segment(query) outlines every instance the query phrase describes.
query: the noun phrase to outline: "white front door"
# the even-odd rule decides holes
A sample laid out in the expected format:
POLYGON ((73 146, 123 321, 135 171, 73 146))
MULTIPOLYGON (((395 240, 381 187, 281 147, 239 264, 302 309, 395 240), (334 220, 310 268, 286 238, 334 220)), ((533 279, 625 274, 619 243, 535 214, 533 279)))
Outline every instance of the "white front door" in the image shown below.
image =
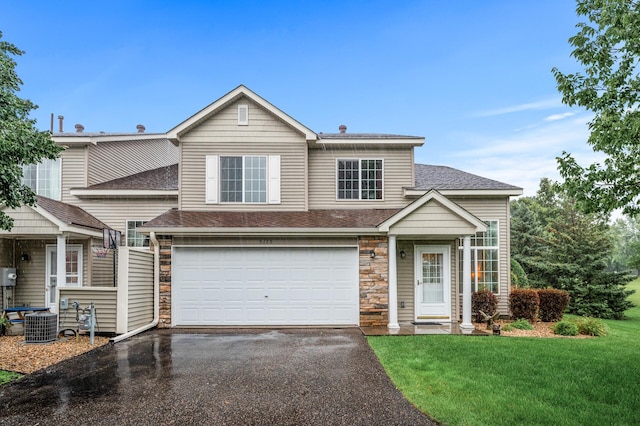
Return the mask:
POLYGON ((415 315, 416 322, 434 320, 451 321, 451 305, 450 301, 451 291, 451 283, 450 246, 416 246, 415 271, 416 282, 415 299, 416 310, 415 315))
MULTIPOLYGON (((47 245, 46 250, 46 272, 45 295, 45 306, 49 308, 52 312, 57 312, 56 300, 57 274, 57 251, 55 245, 47 245)), ((66 245, 66 252, 65 260, 66 268, 66 282, 59 285, 62 287, 82 287, 82 245, 66 245)))

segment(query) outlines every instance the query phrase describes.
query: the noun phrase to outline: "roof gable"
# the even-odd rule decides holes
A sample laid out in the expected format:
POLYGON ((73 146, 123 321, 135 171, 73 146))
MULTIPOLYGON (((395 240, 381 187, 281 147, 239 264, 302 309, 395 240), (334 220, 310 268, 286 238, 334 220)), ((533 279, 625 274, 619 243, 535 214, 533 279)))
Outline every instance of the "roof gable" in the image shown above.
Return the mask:
POLYGON ((291 117, 243 85, 241 85, 236 88, 176 126, 167 132, 167 137, 172 140, 179 141, 182 135, 187 133, 229 105, 242 97, 246 97, 254 102, 288 125, 302 134, 304 134, 307 141, 314 141, 318 138, 314 132, 291 117))
POLYGON ((420 233, 439 234, 449 234, 451 229, 456 229, 456 233, 474 233, 487 230, 484 222, 454 202, 450 200, 435 190, 431 190, 421 197, 400 211, 383 222, 378 227, 380 231, 392 233, 395 231, 401 233, 408 233, 411 226, 405 225, 410 222, 413 218, 417 218, 420 223, 420 233), (448 220, 425 220, 425 218, 433 219, 436 217, 445 218, 448 220), (444 221, 448 223, 447 227, 441 226, 444 221), (400 225, 403 221, 406 224, 400 225))

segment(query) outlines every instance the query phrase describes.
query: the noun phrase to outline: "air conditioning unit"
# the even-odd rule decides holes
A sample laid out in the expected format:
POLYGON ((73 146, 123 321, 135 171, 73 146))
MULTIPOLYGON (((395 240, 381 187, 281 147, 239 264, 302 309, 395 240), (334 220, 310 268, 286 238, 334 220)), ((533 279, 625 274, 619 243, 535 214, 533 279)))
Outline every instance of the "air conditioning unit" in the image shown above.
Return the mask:
POLYGON ((58 323, 57 314, 51 313, 34 313, 25 315, 25 343, 47 343, 55 340, 57 336, 58 323))

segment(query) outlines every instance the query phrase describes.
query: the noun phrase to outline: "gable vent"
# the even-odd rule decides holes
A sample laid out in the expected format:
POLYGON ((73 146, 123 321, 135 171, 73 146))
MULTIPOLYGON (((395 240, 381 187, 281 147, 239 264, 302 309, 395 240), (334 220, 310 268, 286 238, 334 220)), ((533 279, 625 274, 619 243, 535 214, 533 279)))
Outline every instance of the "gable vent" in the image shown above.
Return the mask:
POLYGON ((248 125, 248 105, 242 104, 244 105, 238 105, 238 125, 248 125))

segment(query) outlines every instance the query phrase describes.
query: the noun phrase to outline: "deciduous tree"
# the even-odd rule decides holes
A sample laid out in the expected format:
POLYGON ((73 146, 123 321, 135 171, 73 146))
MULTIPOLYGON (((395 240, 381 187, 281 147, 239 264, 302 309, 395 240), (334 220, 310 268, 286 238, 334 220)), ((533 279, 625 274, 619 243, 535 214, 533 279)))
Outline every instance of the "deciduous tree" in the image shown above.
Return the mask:
POLYGON ((588 20, 577 24, 578 33, 568 40, 574 48, 572 55, 585 70, 566 74, 556 68, 552 70, 564 103, 571 106, 579 106, 595 113, 594 117, 589 123, 590 135, 588 141, 594 151, 605 154, 605 162, 581 166, 570 153, 565 152, 558 158, 559 170, 571 195, 577 199, 583 209, 592 212, 609 212, 620 207, 629 216, 640 215, 640 2, 633 0, 578 0, 576 12, 588 20))
MULTIPOLYGON (((12 208, 16 208, 22 205, 35 205, 36 197, 33 191, 27 186, 22 183, 22 165, 38 164, 45 159, 53 159, 57 158, 61 149, 52 140, 49 132, 38 131, 36 127, 36 120, 29 118, 30 112, 38 107, 27 99, 21 99, 17 94, 23 83, 16 73, 16 64, 14 57, 19 56, 25 53, 14 45, 2 40, 2 32, 0 32, 0 204, 12 208)), ((0 229, 11 230, 13 226, 13 219, 0 209, 0 229)))

